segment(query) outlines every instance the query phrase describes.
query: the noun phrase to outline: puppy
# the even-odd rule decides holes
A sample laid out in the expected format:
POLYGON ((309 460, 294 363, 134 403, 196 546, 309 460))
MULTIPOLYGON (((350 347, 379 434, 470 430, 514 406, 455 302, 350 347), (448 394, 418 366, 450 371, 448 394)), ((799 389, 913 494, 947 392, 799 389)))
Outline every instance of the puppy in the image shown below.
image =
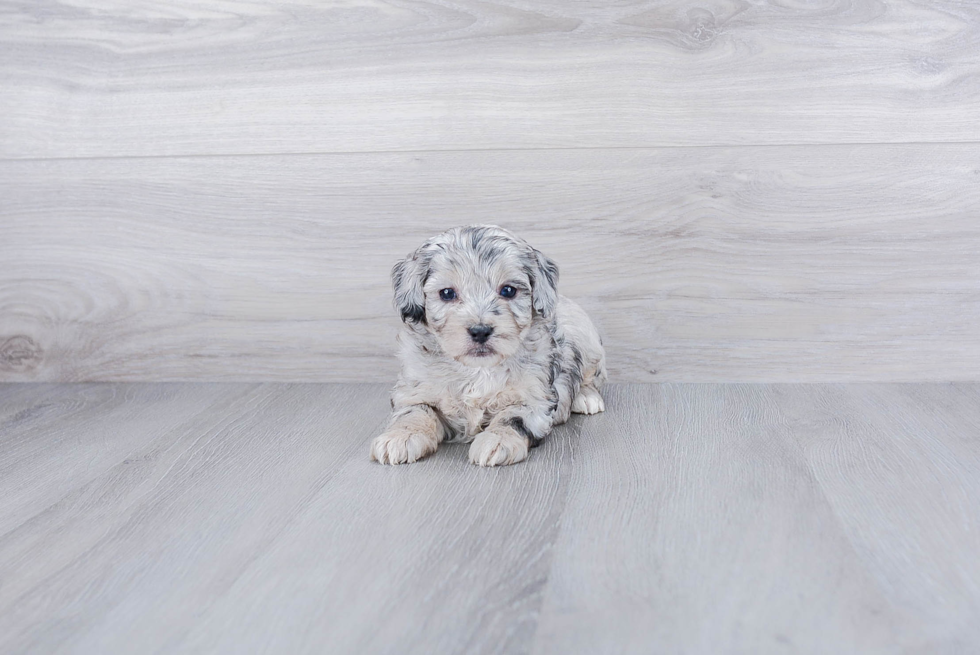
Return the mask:
POLYGON ((442 441, 471 442, 468 459, 481 467, 518 463, 572 412, 592 414, 605 410, 599 389, 606 378, 605 359, 600 337, 586 313, 575 303, 557 293, 558 266, 520 238, 497 226, 456 227, 431 239, 393 267, 394 303, 404 323, 398 337, 402 371, 392 395, 393 412, 386 429, 371 443, 371 458, 383 464, 411 463, 433 453, 442 441))

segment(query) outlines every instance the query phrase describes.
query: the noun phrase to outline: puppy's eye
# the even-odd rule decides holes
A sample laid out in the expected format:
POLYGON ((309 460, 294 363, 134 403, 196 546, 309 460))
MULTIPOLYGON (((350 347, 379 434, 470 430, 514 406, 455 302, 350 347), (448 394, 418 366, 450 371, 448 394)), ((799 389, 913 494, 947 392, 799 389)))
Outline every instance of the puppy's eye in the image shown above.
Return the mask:
POLYGON ((516 288, 509 285, 504 285, 500 290, 500 295, 505 298, 511 298, 515 296, 517 292, 516 288))
POLYGON ((443 289, 439 291, 440 298, 444 301, 450 301, 456 299, 456 293, 454 289, 450 288, 443 289))

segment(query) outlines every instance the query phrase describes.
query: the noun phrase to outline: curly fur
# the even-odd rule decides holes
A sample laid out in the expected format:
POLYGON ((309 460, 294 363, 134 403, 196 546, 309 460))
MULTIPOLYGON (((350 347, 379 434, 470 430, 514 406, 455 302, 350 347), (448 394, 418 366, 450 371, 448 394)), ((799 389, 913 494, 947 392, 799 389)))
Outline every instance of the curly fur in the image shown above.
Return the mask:
POLYGON ((605 409, 599 391, 606 378, 603 347, 597 331, 586 313, 575 303, 557 293, 558 266, 520 238, 497 226, 456 227, 431 239, 393 267, 394 303, 404 322, 398 338, 402 372, 392 394, 393 414, 384 432, 371 445, 371 458, 385 464, 411 463, 435 451, 442 441, 471 442, 470 461, 485 467, 519 462, 572 412, 591 414, 605 409), (493 332, 483 341, 470 332, 478 327, 493 332), (454 297, 446 301, 439 292, 452 289, 454 297), (501 294, 507 285, 515 291, 512 298, 501 294))

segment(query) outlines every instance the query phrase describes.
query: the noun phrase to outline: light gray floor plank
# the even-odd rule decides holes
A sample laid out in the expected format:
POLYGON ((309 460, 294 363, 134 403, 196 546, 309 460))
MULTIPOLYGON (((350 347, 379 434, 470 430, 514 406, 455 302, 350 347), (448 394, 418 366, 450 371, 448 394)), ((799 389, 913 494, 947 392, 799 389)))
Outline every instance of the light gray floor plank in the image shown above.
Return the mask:
POLYGON ((73 385, 50 383, 14 384, 0 383, 0 440, 5 433, 5 429, 28 420, 34 419, 47 410, 58 412, 56 400, 61 394, 72 393, 73 385))
POLYGON ((916 634, 925 653, 970 653, 980 648, 980 427, 980 403, 975 393, 964 394, 962 388, 951 385, 913 385, 893 387, 841 385, 823 388, 809 397, 826 420, 796 423, 795 435, 811 468, 854 548, 909 630, 916 634))
POLYGON ((0 513, 0 536, 68 496, 71 491, 88 485, 121 465, 139 468, 140 462, 134 455, 161 440, 168 445, 180 423, 209 410, 227 393, 241 393, 241 385, 215 386, 209 395, 203 396, 187 385, 131 385, 85 384, 46 388, 27 386, 33 400, 0 425, 0 497, 4 498, 0 513))
MULTIPOLYGON (((351 455, 365 458, 364 440, 379 428, 388 409, 385 390, 379 387, 287 386, 254 386, 218 385, 171 385, 210 404, 210 413, 168 405, 160 386, 103 386, 129 398, 129 411, 145 416, 141 426, 104 414, 102 434, 77 431, 74 437, 94 449, 111 450, 114 442, 133 438, 129 432, 156 432, 161 426, 159 413, 173 412, 175 423, 166 435, 147 438, 102 475, 63 493, 65 497, 45 502, 34 516, 0 538, 0 652, 157 652, 170 650, 212 600, 224 593, 337 471, 337 462, 351 455)), ((45 448, 17 471, 24 477, 52 468, 73 465, 72 457, 45 448)), ((56 422, 49 426, 54 433, 64 428, 56 422)))
POLYGON ((387 385, 90 384, 0 386, 0 481, 11 486, 0 491, 0 653, 296 652, 375 653, 842 653, 969 653, 980 640, 980 542, 980 385, 612 385, 604 415, 572 418, 523 464, 498 470, 477 469, 466 462, 466 446, 444 446, 435 456, 412 466, 382 467, 367 460, 367 444, 388 414, 387 385))
MULTIPOLYGON (((918 423, 917 430, 895 435, 879 410, 866 415, 850 394, 868 394, 866 387, 844 385, 831 392, 821 386, 668 385, 616 388, 607 402, 607 410, 584 435, 575 453, 576 463, 535 646, 535 653, 717 653, 966 652, 976 641, 977 598, 976 537, 977 496, 967 500, 980 469, 975 459, 936 468, 934 456, 941 431, 935 421, 918 423), (821 441, 834 445, 833 465, 859 467, 845 478, 812 461, 821 441), (905 468, 892 468, 889 486, 882 486, 875 459, 901 460, 905 468), (940 592, 959 609, 949 618, 922 591, 940 592), (975 513, 965 524, 963 513, 942 510, 952 496, 975 513), (872 533, 873 549, 855 537, 872 533), (920 539, 933 531, 944 537, 920 539)), ((871 388, 895 411, 922 414, 896 386, 871 388)))
POLYGON ((979 141, 980 13, 975 3, 953 0, 826 3, 702 1, 698 3, 649 1, 611 2, 434 0, 210 3, 175 1, 165 5, 75 0, 71 3, 7 0, 0 21, 0 157, 15 158, 557 147, 959 141, 979 141))
POLYGON ((524 653, 533 635, 566 493, 571 447, 584 420, 579 418, 534 452, 525 465, 498 469, 480 469, 468 464, 466 445, 448 445, 419 465, 384 468, 362 456, 352 458, 271 549, 264 552, 178 647, 196 652, 300 652, 422 654, 437 653, 524 653))
POLYGON ((394 335, 398 320, 391 305, 390 266, 429 237, 455 224, 499 223, 512 229, 560 263, 562 291, 588 308, 606 337, 610 372, 616 381, 931 381, 980 379, 980 220, 980 160, 974 145, 915 145, 504 152, 21 162, 0 162, 4 198, 0 212, 0 379, 9 381, 160 380, 385 381, 395 376, 394 335))

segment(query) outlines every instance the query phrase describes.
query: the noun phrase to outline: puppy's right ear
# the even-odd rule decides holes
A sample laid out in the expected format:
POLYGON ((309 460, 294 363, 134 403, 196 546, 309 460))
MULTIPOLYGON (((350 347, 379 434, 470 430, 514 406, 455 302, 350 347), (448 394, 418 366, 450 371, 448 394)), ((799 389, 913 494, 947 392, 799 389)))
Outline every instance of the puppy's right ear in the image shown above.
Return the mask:
POLYGON ((404 322, 410 321, 425 324, 426 320, 425 311, 424 284, 428 274, 428 265, 421 260, 418 251, 407 258, 396 263, 392 270, 392 280, 394 291, 394 304, 404 322))

